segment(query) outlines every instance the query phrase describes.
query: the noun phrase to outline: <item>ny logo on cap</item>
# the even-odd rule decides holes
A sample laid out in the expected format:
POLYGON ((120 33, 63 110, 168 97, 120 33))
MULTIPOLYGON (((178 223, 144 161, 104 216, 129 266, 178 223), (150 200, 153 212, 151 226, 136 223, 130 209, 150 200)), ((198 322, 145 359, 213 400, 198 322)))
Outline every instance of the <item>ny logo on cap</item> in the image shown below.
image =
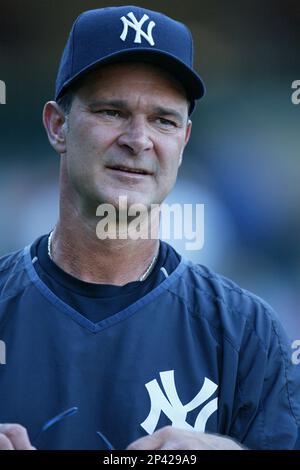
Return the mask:
POLYGON ((144 14, 140 21, 137 20, 133 12, 129 12, 127 15, 130 19, 130 20, 124 16, 120 18, 123 23, 123 31, 120 37, 121 41, 125 41, 128 33, 128 28, 129 26, 135 30, 136 32, 134 43, 141 43, 141 36, 143 36, 149 43, 152 47, 155 44, 152 35, 152 31, 155 25, 155 21, 150 21, 147 28, 147 34, 142 29, 142 27, 147 20, 150 19, 148 15, 144 14))

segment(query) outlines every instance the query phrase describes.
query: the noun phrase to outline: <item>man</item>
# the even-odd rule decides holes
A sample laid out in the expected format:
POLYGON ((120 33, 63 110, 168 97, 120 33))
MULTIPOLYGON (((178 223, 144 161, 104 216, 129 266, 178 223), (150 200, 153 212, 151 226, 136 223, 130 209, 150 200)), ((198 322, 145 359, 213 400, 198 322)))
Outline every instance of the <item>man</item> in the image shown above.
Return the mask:
POLYGON ((300 383, 290 359, 289 344, 279 323, 268 305, 258 298, 208 269, 183 260, 170 245, 158 241, 159 215, 151 206, 161 204, 175 183, 183 152, 191 133, 191 114, 205 87, 192 66, 192 39, 185 26, 159 13, 132 6, 88 11, 79 16, 74 24, 64 52, 57 77, 55 101, 48 102, 44 109, 44 123, 50 143, 61 157, 60 184, 60 217, 53 231, 35 241, 31 246, 2 258, 0 266, 0 336, 7 346, 7 363, 0 370, 0 421, 0 445, 1 449, 244 449, 291 449, 295 444, 300 415, 299 408, 300 383), (130 208, 137 204, 145 208, 140 237, 129 237, 130 208), (147 221, 150 216, 155 237, 149 235, 147 221), (100 222, 111 225, 107 238, 100 222), (118 216, 105 218, 111 207, 118 216))

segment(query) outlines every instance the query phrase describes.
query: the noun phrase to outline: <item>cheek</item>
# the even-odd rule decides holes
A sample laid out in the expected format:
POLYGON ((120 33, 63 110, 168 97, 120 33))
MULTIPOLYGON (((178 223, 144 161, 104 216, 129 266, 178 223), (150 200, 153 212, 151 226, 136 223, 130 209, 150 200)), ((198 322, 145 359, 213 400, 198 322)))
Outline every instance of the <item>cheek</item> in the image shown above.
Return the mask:
POLYGON ((172 180, 176 179, 176 176, 179 168, 180 158, 183 146, 182 142, 174 139, 168 139, 168 141, 160 145, 158 149, 158 158, 161 171, 164 177, 168 180, 172 180))
POLYGON ((158 171, 159 177, 156 182, 159 195, 158 194, 161 203, 172 190, 176 182, 177 177, 179 160, 178 149, 174 149, 170 148, 167 154, 165 151, 163 155, 159 160, 159 167, 160 165, 159 172, 158 171), (175 150, 177 152, 175 155, 175 150))
POLYGON ((93 125, 84 124, 86 125, 83 127, 78 126, 69 133, 67 140, 67 151, 69 159, 73 161, 78 166, 87 166, 87 162, 92 168, 94 163, 99 163, 105 150, 110 144, 112 140, 111 134, 93 125))

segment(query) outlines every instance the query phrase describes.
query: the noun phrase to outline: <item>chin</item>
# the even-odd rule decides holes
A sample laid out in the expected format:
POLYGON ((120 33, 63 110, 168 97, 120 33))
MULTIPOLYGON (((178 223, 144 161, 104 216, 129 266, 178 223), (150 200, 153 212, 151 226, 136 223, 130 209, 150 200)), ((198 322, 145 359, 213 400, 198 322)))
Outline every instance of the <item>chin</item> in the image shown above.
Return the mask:
POLYGON ((149 208, 151 204, 150 198, 148 198, 143 194, 132 194, 132 192, 123 192, 116 195, 110 195, 105 198, 101 197, 99 200, 99 204, 110 204, 118 210, 124 205, 128 208, 134 204, 142 204, 149 208))

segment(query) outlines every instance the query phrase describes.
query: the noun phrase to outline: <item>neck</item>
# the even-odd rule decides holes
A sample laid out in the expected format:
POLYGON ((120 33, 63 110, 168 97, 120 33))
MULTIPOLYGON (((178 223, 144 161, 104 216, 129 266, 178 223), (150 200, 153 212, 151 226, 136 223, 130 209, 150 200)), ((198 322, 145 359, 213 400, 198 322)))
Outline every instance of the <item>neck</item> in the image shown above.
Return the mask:
POLYGON ((142 280, 151 272, 155 262, 154 258, 158 253, 159 245, 158 234, 159 222, 157 221, 156 237, 152 239, 112 239, 100 240, 96 233, 96 226, 99 220, 85 220, 77 214, 75 219, 69 211, 65 216, 61 216, 53 232, 51 243, 51 256, 53 260, 61 269, 75 277, 86 282, 119 285, 123 285, 138 280, 142 280))

